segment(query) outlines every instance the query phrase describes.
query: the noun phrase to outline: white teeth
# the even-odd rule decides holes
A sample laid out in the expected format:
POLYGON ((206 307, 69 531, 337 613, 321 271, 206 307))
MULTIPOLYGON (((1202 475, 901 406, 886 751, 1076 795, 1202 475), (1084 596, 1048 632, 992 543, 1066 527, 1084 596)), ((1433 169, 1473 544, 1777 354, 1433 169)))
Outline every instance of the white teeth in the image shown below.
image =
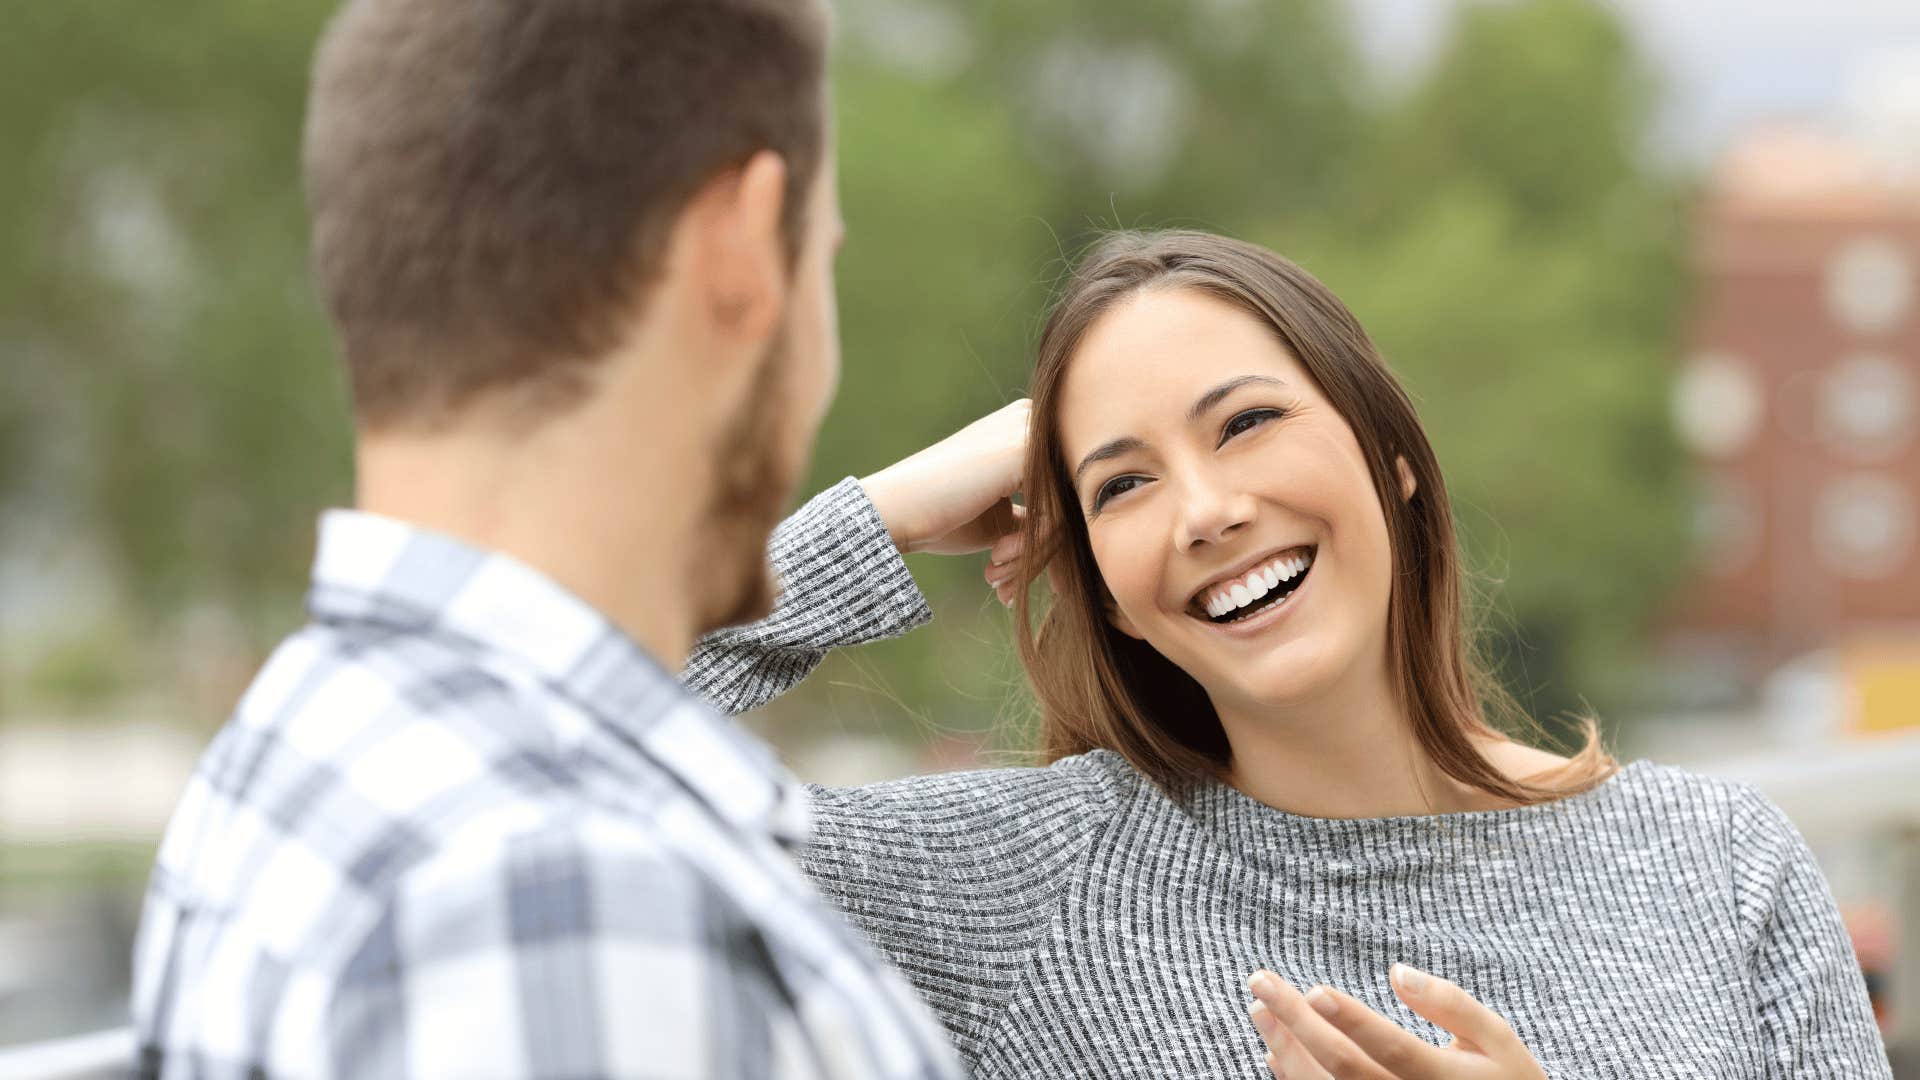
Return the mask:
POLYGON ((1280 559, 1249 572, 1243 580, 1236 581, 1224 591, 1212 595, 1204 600, 1203 608, 1211 618, 1219 618, 1264 597, 1282 582, 1289 581, 1305 572, 1313 562, 1310 554, 1280 559))

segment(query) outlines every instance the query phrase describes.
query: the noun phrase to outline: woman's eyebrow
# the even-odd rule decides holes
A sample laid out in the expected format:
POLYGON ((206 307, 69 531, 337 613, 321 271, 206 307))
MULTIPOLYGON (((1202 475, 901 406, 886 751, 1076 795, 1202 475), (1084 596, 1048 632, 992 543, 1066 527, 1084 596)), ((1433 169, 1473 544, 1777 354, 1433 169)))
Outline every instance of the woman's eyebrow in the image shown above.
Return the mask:
POLYGON ((1221 383, 1199 396, 1188 410, 1187 418, 1189 423, 1197 421, 1209 411, 1237 390, 1250 385, 1262 385, 1285 386, 1284 380, 1264 375, 1250 374, 1236 377, 1221 383))
POLYGON ((1081 460, 1074 473, 1074 487, 1078 487, 1086 471, 1095 464, 1136 451, 1146 449, 1146 443, 1137 437, 1128 435, 1111 440, 1094 449, 1081 460))

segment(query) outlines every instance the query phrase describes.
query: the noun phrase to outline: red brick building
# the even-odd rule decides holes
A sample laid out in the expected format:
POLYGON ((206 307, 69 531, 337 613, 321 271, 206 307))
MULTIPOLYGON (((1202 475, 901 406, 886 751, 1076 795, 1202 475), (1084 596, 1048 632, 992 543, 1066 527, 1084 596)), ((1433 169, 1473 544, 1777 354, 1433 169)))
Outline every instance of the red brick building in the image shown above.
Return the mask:
POLYGON ((1805 132, 1777 129, 1759 133, 1734 147, 1716 170, 1698 222, 1694 310, 1674 400, 1676 422, 1698 465, 1701 572, 1678 600, 1666 635, 1680 656, 1705 657, 1750 681, 1811 650, 1833 649, 1877 663, 1907 655, 1920 673, 1920 185, 1897 181, 1851 145, 1805 132))

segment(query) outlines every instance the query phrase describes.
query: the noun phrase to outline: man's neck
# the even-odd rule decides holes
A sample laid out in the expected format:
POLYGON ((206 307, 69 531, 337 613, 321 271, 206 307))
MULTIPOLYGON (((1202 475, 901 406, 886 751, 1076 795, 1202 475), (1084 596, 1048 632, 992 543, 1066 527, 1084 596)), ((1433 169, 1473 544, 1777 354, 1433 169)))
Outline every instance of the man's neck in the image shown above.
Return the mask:
MULTIPOLYGON (((688 573, 694 516, 680 508, 701 506, 689 468, 660 468, 643 477, 613 474, 604 463, 616 459, 598 449, 576 423, 553 424, 512 441, 478 429, 426 435, 362 435, 357 448, 357 507, 448 535, 482 549, 506 554, 539 571, 599 611, 670 671, 681 668, 695 638, 695 615, 688 573)), ((655 460, 684 462, 700 457, 663 446, 655 460)))

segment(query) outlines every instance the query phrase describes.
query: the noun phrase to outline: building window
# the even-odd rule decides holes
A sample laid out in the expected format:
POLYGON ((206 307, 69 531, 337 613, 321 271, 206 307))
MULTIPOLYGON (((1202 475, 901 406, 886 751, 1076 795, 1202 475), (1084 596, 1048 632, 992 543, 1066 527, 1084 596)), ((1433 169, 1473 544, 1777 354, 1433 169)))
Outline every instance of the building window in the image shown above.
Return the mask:
POLYGON ((1698 355, 1682 370, 1674 389, 1673 407, 1674 421, 1682 439, 1693 451, 1710 458, 1729 458, 1748 445, 1759 426, 1763 409, 1763 395, 1748 366, 1727 353, 1710 352, 1698 355))
POLYGON ((1878 353, 1852 356, 1827 375, 1820 390, 1820 421, 1823 435, 1842 452, 1861 458, 1883 458, 1901 450, 1913 433, 1915 406, 1914 376, 1891 359, 1878 353))
POLYGON ((1910 493, 1891 479, 1875 474, 1857 474, 1831 482, 1819 496, 1814 521, 1816 548, 1823 562, 1837 575, 1863 580, 1886 578, 1899 570, 1907 558, 1913 540, 1914 510, 1910 493))
POLYGON ((1896 326, 1909 309, 1913 285, 1911 266, 1906 256, 1889 240, 1877 236, 1858 239, 1845 246, 1829 264, 1826 280, 1826 297, 1830 312, 1841 325, 1857 333, 1872 334, 1884 332, 1896 326))

